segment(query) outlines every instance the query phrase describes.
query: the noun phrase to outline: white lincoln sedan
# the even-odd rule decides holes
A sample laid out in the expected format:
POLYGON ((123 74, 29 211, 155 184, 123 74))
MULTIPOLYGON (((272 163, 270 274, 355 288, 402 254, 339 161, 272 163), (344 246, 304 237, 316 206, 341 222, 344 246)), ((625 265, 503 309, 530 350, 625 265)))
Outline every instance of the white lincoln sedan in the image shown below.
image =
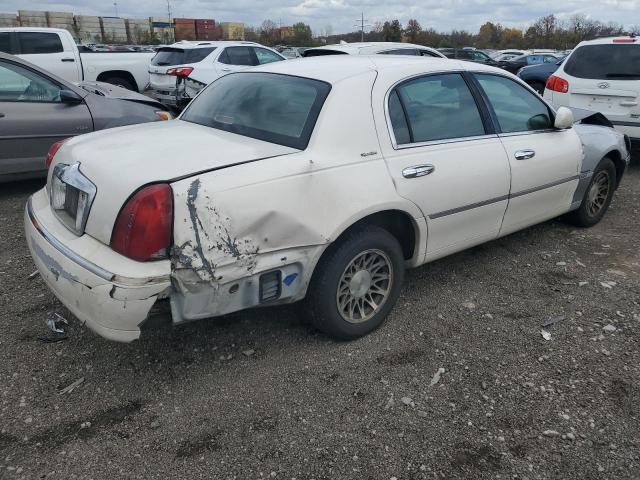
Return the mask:
POLYGON ((588 117, 577 125, 569 109, 554 110, 516 77, 496 68, 445 59, 346 55, 278 62, 222 77, 203 91, 176 120, 91 133, 53 146, 47 158, 49 173, 46 187, 29 198, 25 216, 26 235, 33 259, 47 284, 73 314, 105 338, 131 342, 150 326, 150 313, 167 304, 174 324, 217 316, 252 307, 306 301, 313 324, 335 338, 353 339, 380 326, 398 298, 405 270, 563 214, 579 227, 596 224, 606 211, 629 159, 624 136, 588 117))

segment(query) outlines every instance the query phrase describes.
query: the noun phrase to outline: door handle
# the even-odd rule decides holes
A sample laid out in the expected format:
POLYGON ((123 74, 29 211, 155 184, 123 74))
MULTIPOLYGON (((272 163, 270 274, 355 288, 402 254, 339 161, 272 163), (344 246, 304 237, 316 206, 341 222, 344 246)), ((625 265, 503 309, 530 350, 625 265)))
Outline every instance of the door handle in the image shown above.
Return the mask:
POLYGON ((535 157, 535 151, 531 150, 522 150, 515 152, 514 156, 516 160, 526 160, 535 157))
POLYGON ((0 118, 4 118, 5 116, 5 114, 4 113, 0 113, 0 118))
POLYGON ((638 105, 638 102, 632 101, 621 101, 620 104, 622 106, 626 106, 633 107, 638 105))
POLYGON ((221 68, 221 70, 227 72, 231 71, 231 69, 229 68, 221 68))
POLYGON ((419 165, 407 167, 403 169, 402 173, 403 177, 408 178, 415 178, 425 176, 431 174, 435 170, 435 166, 427 164, 425 165, 419 165))
POLYGON ((75 62, 75 59, 71 58, 62 58, 61 61, 64 62, 75 62))

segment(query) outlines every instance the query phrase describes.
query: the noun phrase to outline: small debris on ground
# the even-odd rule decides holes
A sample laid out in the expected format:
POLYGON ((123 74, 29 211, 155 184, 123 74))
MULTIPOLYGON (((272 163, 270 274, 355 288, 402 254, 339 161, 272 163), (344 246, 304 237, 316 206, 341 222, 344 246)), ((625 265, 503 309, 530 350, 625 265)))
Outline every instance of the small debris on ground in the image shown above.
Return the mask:
POLYGON ((543 327, 547 327, 555 324, 561 321, 565 320, 566 316, 553 316, 544 321, 542 325, 543 327))
POLYGON ((39 272, 40 271, 36 270, 30 274, 27 278, 30 280, 34 279, 37 275, 38 277, 39 272))
POLYGON ((600 282, 600 285, 604 287, 604 288, 611 289, 615 286, 617 285, 617 283, 612 281, 603 281, 605 282, 600 282))
POLYGON ((547 341, 551 340, 552 338, 552 337, 551 333, 545 330, 541 330, 541 334, 543 338, 547 341))
POLYGON ((434 375, 430 382, 430 385, 431 387, 437 384, 440 380, 441 375, 444 373, 445 373, 445 369, 441 367, 437 371, 434 375))
POLYGON ((604 331, 608 333, 612 333, 616 331, 617 329, 614 325, 610 324, 609 324, 604 327, 603 326, 603 331, 604 331))
POLYGON ((249 357, 255 354, 255 350, 251 349, 247 349, 242 351, 243 355, 246 355, 244 356, 249 357))
POLYGON ((59 334, 64 334, 65 332, 63 325, 68 325, 68 322, 63 316, 56 312, 49 312, 47 316, 46 323, 47 327, 53 332, 59 334))
POLYGON ((414 402, 410 397, 405 396, 401 398, 401 401, 404 405, 412 407, 415 407, 415 403, 414 402))
POLYGON ((82 377, 80 378, 61 390, 60 389, 59 395, 70 393, 84 382, 85 379, 86 378, 82 377))

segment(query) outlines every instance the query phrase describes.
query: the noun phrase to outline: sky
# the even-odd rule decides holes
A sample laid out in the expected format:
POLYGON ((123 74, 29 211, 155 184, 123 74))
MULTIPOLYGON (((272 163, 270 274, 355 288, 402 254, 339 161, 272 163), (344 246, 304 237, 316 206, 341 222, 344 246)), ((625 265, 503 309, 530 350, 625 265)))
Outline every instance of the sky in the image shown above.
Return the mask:
MULTIPOLYGON (((506 26, 525 27, 541 16, 553 13, 561 20, 579 12, 602 22, 614 21, 626 25, 640 25, 640 0, 404 0, 170 0, 173 17, 200 18, 212 18, 219 21, 240 21, 253 26, 259 26, 266 18, 285 25, 301 21, 310 24, 315 34, 342 33, 357 30, 356 26, 363 11, 367 24, 398 18, 404 25, 409 18, 416 18, 424 28, 432 27, 439 31, 448 31, 455 28, 476 32, 481 24, 487 21, 497 22, 506 26)), ((13 12, 21 9, 59 11, 70 11, 76 14, 110 16, 115 15, 116 9, 113 0, 52 0, 48 1, 0 0, 0 12, 13 12)), ((117 0, 118 15, 125 17, 167 16, 167 0, 117 0)))

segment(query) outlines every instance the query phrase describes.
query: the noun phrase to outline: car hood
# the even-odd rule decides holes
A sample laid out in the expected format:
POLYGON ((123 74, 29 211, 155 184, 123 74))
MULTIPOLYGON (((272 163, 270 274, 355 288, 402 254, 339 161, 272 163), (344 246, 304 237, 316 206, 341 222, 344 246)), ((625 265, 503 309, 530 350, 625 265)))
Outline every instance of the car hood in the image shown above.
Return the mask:
POLYGON ((55 163, 80 163, 80 170, 98 189, 89 217, 86 232, 108 244, 113 223, 124 202, 139 188, 150 183, 164 182, 168 183, 209 171, 249 162, 298 152, 299 150, 179 120, 160 122, 115 128, 75 137, 61 148, 55 158, 55 163))
POLYGON ((156 107, 161 110, 165 110, 164 106, 155 100, 147 96, 127 89, 103 82, 88 81, 77 82, 77 86, 87 92, 102 97, 111 98, 136 102, 156 107))

